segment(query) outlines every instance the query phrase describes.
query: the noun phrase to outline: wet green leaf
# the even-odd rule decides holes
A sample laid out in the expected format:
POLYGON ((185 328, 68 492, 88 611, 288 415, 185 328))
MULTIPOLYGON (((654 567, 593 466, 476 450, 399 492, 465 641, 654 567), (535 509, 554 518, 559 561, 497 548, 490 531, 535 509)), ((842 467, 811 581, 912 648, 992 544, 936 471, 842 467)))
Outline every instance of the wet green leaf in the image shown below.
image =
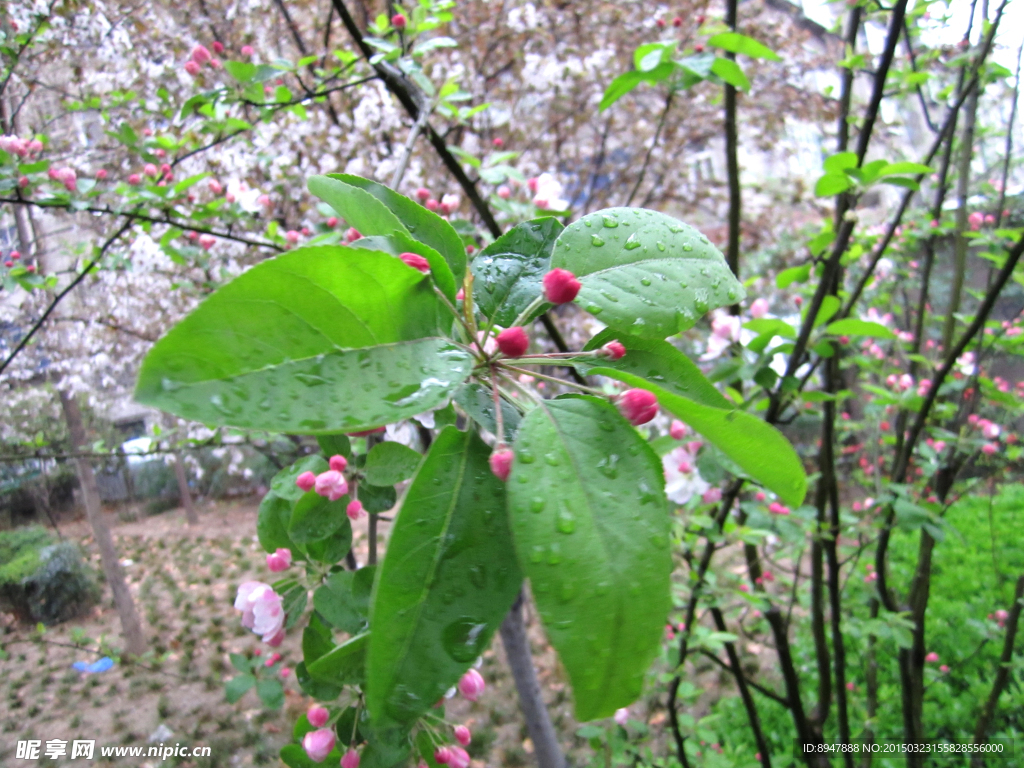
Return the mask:
POLYGON ((400 443, 389 441, 379 443, 372 448, 367 456, 364 468, 367 483, 378 486, 392 486, 413 476, 422 458, 421 454, 400 443))
POLYGON ((606 401, 588 396, 545 401, 524 418, 515 445, 515 460, 508 484, 510 514, 517 555, 527 576, 546 631, 572 681, 577 721, 606 717, 640 697, 645 673, 660 649, 666 616, 671 606, 670 584, 669 519, 661 462, 635 429, 606 401))

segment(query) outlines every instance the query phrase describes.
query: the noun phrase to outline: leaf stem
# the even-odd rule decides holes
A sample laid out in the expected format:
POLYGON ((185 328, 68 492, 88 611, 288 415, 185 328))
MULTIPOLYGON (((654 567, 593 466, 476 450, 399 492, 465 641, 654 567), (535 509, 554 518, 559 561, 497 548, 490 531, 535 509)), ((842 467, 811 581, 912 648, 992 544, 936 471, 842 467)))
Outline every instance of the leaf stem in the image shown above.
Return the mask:
POLYGON ((608 397, 607 393, 601 390, 591 387, 583 385, 567 380, 562 379, 537 372, 512 366, 503 361, 499 364, 507 370, 513 371, 544 380, 575 388, 600 397, 608 397))
POLYGON ((528 319, 531 314, 544 304, 546 300, 543 293, 541 293, 517 316, 510 327, 520 326, 528 319))
POLYGON ((500 447, 504 445, 504 424, 501 406, 501 400, 498 389, 497 375, 493 363, 490 367, 490 375, 492 395, 494 404, 496 425, 497 429, 497 442, 496 447, 500 447))

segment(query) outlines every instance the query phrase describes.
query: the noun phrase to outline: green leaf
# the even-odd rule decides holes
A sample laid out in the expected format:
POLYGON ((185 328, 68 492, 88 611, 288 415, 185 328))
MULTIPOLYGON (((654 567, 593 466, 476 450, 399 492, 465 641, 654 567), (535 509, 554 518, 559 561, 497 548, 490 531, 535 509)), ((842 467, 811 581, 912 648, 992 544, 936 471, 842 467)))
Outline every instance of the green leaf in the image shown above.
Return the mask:
POLYGON ((605 91, 599 106, 599 111, 604 111, 623 96, 636 88, 639 84, 644 82, 654 84, 664 81, 672 75, 674 68, 671 63, 665 62, 646 72, 632 70, 624 73, 615 78, 605 91))
POLYGON ((352 454, 351 443, 348 436, 343 433, 327 434, 317 436, 317 441, 318 445, 325 456, 342 455, 348 459, 352 459, 352 454))
POLYGON ((825 159, 823 166, 824 171, 828 174, 843 174, 847 169, 856 168, 858 161, 857 154, 853 152, 841 152, 832 155, 825 159))
POLYGON ((329 652, 311 664, 306 665, 309 673, 314 679, 331 685, 338 686, 362 683, 365 678, 367 647, 370 636, 369 631, 355 636, 343 644, 335 647, 329 652))
POLYGON ((322 457, 317 454, 304 457, 277 473, 271 481, 271 492, 281 498, 293 502, 297 501, 306 493, 295 484, 298 476, 308 471, 317 475, 329 469, 328 462, 322 457))
POLYGON ((726 58, 716 57, 712 66, 711 71, 724 81, 738 89, 745 92, 749 90, 750 86, 749 80, 738 64, 734 61, 726 58))
POLYGON ((226 698, 229 703, 236 703, 249 690, 256 685, 256 678, 250 674, 241 674, 231 679, 225 686, 225 694, 226 698))
POLYGON ((879 323, 850 318, 845 318, 829 324, 826 329, 830 335, 843 336, 866 337, 891 340, 896 338, 895 334, 889 329, 879 323))
POLYGON ((310 560, 329 565, 333 565, 342 561, 351 548, 352 542, 352 532, 350 520, 346 519, 335 531, 323 538, 305 544, 305 549, 310 560))
POLYGON ((230 653, 229 658, 232 665, 237 671, 247 674, 251 672, 253 665, 249 658, 237 653, 230 653))
POLYGON ((640 45, 634 53, 634 69, 644 72, 652 70, 665 59, 671 56, 677 44, 673 41, 668 43, 662 42, 657 42, 640 45))
POLYGON ((247 62, 229 60, 224 63, 224 68, 227 73, 240 83, 245 84, 253 81, 257 72, 257 65, 247 62))
POLYGON ((391 486, 408 479, 414 475, 422 457, 419 453, 400 443, 394 442, 383 442, 374 446, 367 455, 364 469, 367 483, 378 486, 391 486))
POLYGON ((345 510, 348 500, 347 495, 333 502, 311 490, 303 495, 295 505, 289 526, 288 533, 292 540, 300 544, 315 542, 326 538, 343 526, 348 520, 345 510))
POLYGON ((615 338, 626 347, 627 353, 617 361, 607 358, 585 358, 573 363, 581 373, 613 376, 618 371, 646 379, 678 395, 712 407, 731 409, 734 405, 723 396, 688 357, 667 341, 636 338, 617 333, 609 329, 605 329, 586 344, 584 349, 588 351, 599 348, 615 338))
POLYGON ((345 632, 354 635, 365 630, 368 623, 369 601, 376 570, 376 566, 368 566, 355 571, 339 571, 332 573, 314 593, 313 602, 315 610, 331 625, 345 632))
POLYGON ((712 309, 743 300, 744 290, 729 269, 722 254, 697 230, 659 212, 628 208, 610 208, 586 216, 567 227, 558 239, 552 257, 551 268, 564 268, 574 273, 583 285, 575 301, 609 326, 644 338, 663 338, 689 328, 703 315, 712 309))
POLYGON ((425 276, 388 255, 336 246, 302 248, 258 265, 215 292, 153 347, 143 363, 135 399, 197 421, 289 433, 310 434, 359 431, 392 423, 438 406, 471 373, 472 356, 441 338, 423 338, 439 331, 438 300, 425 276))
POLYGON ((835 195, 850 189, 854 184, 846 174, 826 174, 819 178, 815 186, 814 194, 818 197, 825 197, 835 195))
POLYGON ((305 586, 297 584, 281 594, 282 600, 282 606, 287 616, 285 625, 285 629, 289 629, 295 626, 302 615, 306 607, 308 599, 308 595, 305 586))
MULTIPOLYGON (((495 417, 493 398, 492 393, 480 384, 472 382, 464 385, 454 395, 453 400, 467 415, 492 434, 497 435, 497 423, 495 417)), ((503 419, 504 434, 506 441, 514 440, 521 418, 514 406, 502 399, 500 402, 503 419)))
POLYGON ((776 335, 793 340, 797 340, 797 331, 788 323, 783 320, 776 318, 758 318, 749 321, 743 325, 745 328, 761 335, 765 334, 776 335))
POLYGON ((522 578, 513 553, 505 508, 505 485, 492 474, 488 465, 490 450, 476 434, 448 427, 434 441, 406 495, 391 534, 371 606, 372 633, 368 653, 366 704, 373 720, 410 723, 432 707, 486 647, 519 590, 522 578))
POLYGON ((896 163, 887 163, 881 169, 878 175, 880 177, 895 175, 921 175, 931 173, 932 169, 930 166, 913 162, 898 162, 896 163))
POLYGON ((727 32, 710 37, 706 44, 733 53, 746 55, 751 57, 773 61, 781 61, 779 55, 763 44, 751 38, 736 32, 727 32))
POLYGON ((296 679, 302 691, 308 695, 320 701, 334 701, 341 693, 341 688, 321 681, 311 677, 306 667, 305 662, 300 662, 295 668, 296 679))
POLYGON ((776 278, 776 284, 778 288, 783 289, 795 282, 806 282, 810 275, 812 264, 811 262, 798 266, 789 268, 779 273, 776 278))
POLYGON ((284 703, 284 691, 280 681, 276 679, 271 678, 258 680, 256 687, 257 693, 265 708, 273 710, 280 709, 284 703))
MULTIPOLYGON (((823 299, 816 316, 812 327, 816 328, 829 320, 841 308, 841 301, 836 295, 826 295, 823 299)), ((805 320, 807 312, 805 310, 804 314, 805 320)))
POLYGON ((608 716, 640 697, 645 673, 661 647, 666 616, 671 607, 670 586, 669 518, 661 462, 646 443, 609 402, 591 397, 575 397, 543 402, 525 417, 515 444, 516 456, 508 486, 510 513, 517 555, 527 576, 548 636, 573 684, 576 720, 585 721, 608 716))
POLYGON ((791 507, 799 507, 805 495, 807 481, 800 458, 786 438, 776 429, 760 419, 741 411, 707 406, 675 392, 663 383, 656 383, 637 375, 609 368, 601 368, 600 373, 633 386, 649 390, 658 397, 660 405, 688 424, 731 459, 752 478, 776 493, 791 507))
POLYGON ((430 274, 437 286, 451 302, 454 302, 457 291, 455 280, 448 265, 439 253, 428 245, 417 240, 405 232, 396 231, 388 235, 373 235, 365 236, 349 245, 353 248, 363 250, 376 250, 398 257, 403 253, 409 252, 418 254, 427 259, 430 267, 430 274))
POLYGON ((288 534, 288 526, 290 522, 292 511, 292 502, 279 496, 271 491, 266 494, 260 504, 258 513, 257 526, 257 536, 260 544, 266 552, 271 553, 280 548, 294 550, 295 546, 288 534))
MULTIPOLYGON (((410 236, 427 245, 442 256, 448 265, 457 285, 462 284, 467 262, 465 246, 449 222, 420 204, 374 181, 348 174, 329 174, 328 177, 362 189, 384 204, 401 223, 410 236)), ((354 224, 364 234, 390 234, 387 232, 376 232, 364 231, 354 224)))
POLYGON ((303 659, 308 665, 323 656, 334 648, 333 636, 330 629, 315 612, 311 617, 309 623, 303 631, 302 640, 302 647, 303 659))
MULTIPOLYGON (((545 217, 521 223, 507 232, 481 251, 474 259, 470 267, 474 277, 474 301, 482 316, 504 327, 510 326, 524 309, 542 293, 542 278, 550 270, 552 248, 564 228, 555 218, 545 217)), ((540 314, 543 308, 538 308, 536 314, 540 314)))

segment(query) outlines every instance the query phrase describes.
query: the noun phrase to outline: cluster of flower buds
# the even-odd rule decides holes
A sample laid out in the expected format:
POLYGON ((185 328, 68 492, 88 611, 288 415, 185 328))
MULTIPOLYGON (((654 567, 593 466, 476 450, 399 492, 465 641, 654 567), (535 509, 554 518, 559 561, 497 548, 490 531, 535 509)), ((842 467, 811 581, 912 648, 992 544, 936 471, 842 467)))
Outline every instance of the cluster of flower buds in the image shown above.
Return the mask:
POLYGON ((348 493, 348 485, 342 473, 347 468, 348 462, 343 455, 332 455, 329 460, 329 470, 323 472, 318 475, 310 471, 301 473, 296 479, 296 485, 305 492, 313 490, 319 495, 326 497, 331 501, 336 501, 348 493))
POLYGON ((24 159, 37 154, 42 151, 44 144, 36 139, 25 139, 14 136, 5 135, 0 137, 0 148, 8 153, 16 155, 20 158, 24 159))
MULTIPOLYGON (((197 76, 200 72, 202 67, 208 64, 211 68, 218 69, 221 67, 221 63, 206 47, 201 44, 197 44, 193 49, 188 60, 184 65, 185 72, 193 76, 197 76)), ((219 53, 223 52, 223 45, 219 43, 214 42, 214 49, 219 53)))
POLYGON ((268 569, 273 572, 281 572, 288 569, 291 565, 292 559, 292 554, 290 550, 286 548, 279 548, 273 553, 268 554, 266 560, 268 569))

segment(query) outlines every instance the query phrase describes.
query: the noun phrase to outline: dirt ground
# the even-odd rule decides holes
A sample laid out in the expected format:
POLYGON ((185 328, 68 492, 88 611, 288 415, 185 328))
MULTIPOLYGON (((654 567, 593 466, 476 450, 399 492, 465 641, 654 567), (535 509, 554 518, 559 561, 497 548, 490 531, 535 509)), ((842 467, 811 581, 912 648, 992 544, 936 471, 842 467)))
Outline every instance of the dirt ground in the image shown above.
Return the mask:
MULTIPOLYGON (((227 654, 267 650, 256 635, 242 627, 232 604, 237 585, 249 579, 272 580, 255 536, 256 500, 200 505, 200 526, 189 528, 180 509, 135 521, 123 522, 124 513, 107 513, 118 549, 152 649, 140 663, 90 675, 73 670, 73 661, 92 662, 121 645, 120 626, 108 590, 92 613, 40 633, 0 616, 0 645, 7 655, 0 662, 0 765, 30 765, 15 758, 18 740, 67 740, 69 756, 38 761, 47 765, 89 765, 89 760, 70 760, 70 743, 77 739, 96 739, 94 764, 212 766, 282 765, 277 757, 297 718, 310 704, 291 673, 285 680, 286 700, 283 710, 265 711, 253 690, 234 705, 225 702, 224 682, 235 675, 227 654), (169 745, 210 746, 209 758, 100 758, 100 746, 148 746, 151 738, 169 745)), ((457 697, 447 704, 448 721, 469 723, 475 737, 470 749, 476 767, 528 765, 532 748, 521 719, 514 687, 497 638, 484 658, 485 694, 473 705, 457 697)), ((557 729, 577 766, 589 762, 589 747, 576 737, 569 689, 535 617, 528 615, 539 673, 557 729)), ((61 525, 63 536, 78 541, 99 573, 99 558, 85 520, 61 525)), ((301 661, 300 632, 292 630, 279 650, 289 667, 301 661)), ((361 563, 366 559, 366 533, 364 521, 356 526, 356 553, 361 563)), ((653 723, 664 722, 664 713, 654 712, 653 723)), ((386 539, 388 523, 382 523, 382 536, 386 539)))

